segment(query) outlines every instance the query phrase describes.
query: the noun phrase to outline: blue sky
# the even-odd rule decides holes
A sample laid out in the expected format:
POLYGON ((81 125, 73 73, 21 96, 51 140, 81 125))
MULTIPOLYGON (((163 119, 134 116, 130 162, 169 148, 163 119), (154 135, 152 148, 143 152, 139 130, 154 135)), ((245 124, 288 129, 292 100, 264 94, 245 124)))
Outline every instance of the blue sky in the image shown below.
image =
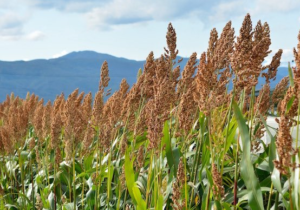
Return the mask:
POLYGON ((292 60, 292 50, 297 44, 297 35, 300 29, 300 0, 255 0, 251 1, 241 0, 217 0, 213 1, 203 0, 0 0, 0 60, 28 60, 40 58, 54 58, 73 51, 90 50, 136 60, 144 60, 151 50, 158 57, 162 52, 165 45, 165 36, 168 23, 171 21, 177 33, 179 54, 186 57, 190 56, 193 52, 201 53, 207 49, 210 30, 215 27, 220 32, 225 24, 231 19, 237 36, 245 13, 250 13, 254 27, 258 20, 269 23, 271 31, 272 46, 272 55, 280 48, 284 50, 283 61, 292 60))

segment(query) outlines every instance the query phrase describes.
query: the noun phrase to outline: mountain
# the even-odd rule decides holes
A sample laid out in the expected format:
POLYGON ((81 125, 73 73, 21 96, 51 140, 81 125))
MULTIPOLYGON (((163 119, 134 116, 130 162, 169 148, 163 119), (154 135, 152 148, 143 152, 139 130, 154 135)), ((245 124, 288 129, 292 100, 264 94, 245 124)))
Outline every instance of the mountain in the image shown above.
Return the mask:
POLYGON ((41 59, 29 61, 18 61, 10 62, 0 61, 0 100, 3 101, 8 93, 14 92, 17 95, 23 98, 26 96, 27 92, 34 93, 46 100, 52 100, 63 91, 66 95, 70 94, 74 89, 79 88, 80 91, 95 93, 97 91, 100 77, 100 70, 102 63, 106 60, 109 66, 111 80, 109 85, 113 91, 117 89, 122 78, 126 78, 129 84, 133 84, 135 82, 138 69, 143 67, 144 61, 129 60, 124 58, 118 58, 110 55, 97 53, 92 51, 83 51, 81 52, 73 52, 62 57, 47 60, 45 59, 41 59))
MULTIPOLYGON (((4 61, 0 61, 0 101, 5 100, 6 95, 12 92, 25 99, 27 92, 33 93, 45 99, 45 101, 52 100, 58 95, 63 92, 67 96, 74 90, 78 88, 86 93, 90 92, 94 93, 98 90, 98 86, 100 77, 100 69, 102 64, 105 60, 108 62, 110 78, 109 88, 112 88, 112 92, 118 89, 120 83, 123 78, 126 78, 128 83, 131 85, 135 83, 138 70, 144 66, 145 61, 139 61, 116 57, 111 55, 99 53, 92 51, 82 51, 78 52, 73 52, 64 56, 54 59, 40 59, 28 61, 16 61, 10 62, 4 61)), ((288 75, 287 68, 283 67, 279 69, 276 81, 272 82, 272 87, 274 87, 281 78, 288 75)), ((189 58, 183 58, 183 60, 180 64, 182 70, 189 58)), ((261 85, 264 80, 260 80, 261 85)))

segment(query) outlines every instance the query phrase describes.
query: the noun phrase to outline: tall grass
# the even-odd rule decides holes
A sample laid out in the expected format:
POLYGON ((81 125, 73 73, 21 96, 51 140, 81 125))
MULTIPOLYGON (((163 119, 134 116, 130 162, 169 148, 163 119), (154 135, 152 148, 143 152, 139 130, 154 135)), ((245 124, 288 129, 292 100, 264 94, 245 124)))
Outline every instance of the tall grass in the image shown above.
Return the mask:
POLYGON ((109 66, 107 62, 102 65, 99 89, 93 100, 91 93, 85 94, 77 89, 65 99, 64 95, 57 96, 54 102, 45 104, 43 100, 32 94, 23 99, 10 95, 0 106, 0 209, 135 209, 139 210, 154 209, 204 209, 300 209, 300 182, 298 143, 299 134, 300 52, 300 32, 298 37, 299 43, 294 51, 296 64, 294 68, 289 67, 289 78, 284 78, 271 92, 270 84, 276 76, 282 53, 281 49, 275 54, 270 64, 264 66, 263 62, 270 52, 270 30, 268 24, 259 22, 252 28, 251 16, 247 13, 237 39, 229 21, 219 36, 216 29, 212 29, 207 51, 202 53, 198 62, 196 53, 192 54, 185 67, 181 70, 176 42, 177 38, 175 30, 169 23, 166 39, 167 46, 163 55, 156 59, 152 51, 148 56, 143 70, 139 70, 136 83, 130 88, 125 79, 121 81, 120 89, 104 100, 109 93, 109 66), (265 83, 256 97, 255 90, 259 77, 265 77, 265 83), (277 114, 278 129, 270 126, 266 120, 277 114), (264 141, 266 135, 270 137, 270 142, 264 141), (296 137, 291 136, 292 131, 297 131, 296 137), (228 88, 232 82, 233 90, 228 88))

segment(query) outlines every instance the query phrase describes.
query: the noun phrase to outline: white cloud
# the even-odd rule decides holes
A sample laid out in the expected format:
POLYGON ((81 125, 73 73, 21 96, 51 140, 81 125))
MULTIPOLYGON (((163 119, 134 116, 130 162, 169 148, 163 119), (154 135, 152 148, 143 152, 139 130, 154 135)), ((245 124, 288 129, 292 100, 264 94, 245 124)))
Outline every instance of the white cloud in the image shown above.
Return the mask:
POLYGON ((55 9, 63 11, 74 12, 85 12, 97 6, 100 6, 110 1, 110 0, 61 0, 25 0, 28 5, 34 7, 42 9, 55 9))
POLYGON ((69 53, 68 52, 67 50, 65 50, 61 51, 61 52, 56 54, 51 57, 53 58, 58 58, 63 56, 69 53))
MULTIPOLYGON (((106 29, 114 26, 121 25, 138 23, 150 21, 169 21, 177 19, 187 19, 191 17, 203 18, 203 20, 207 20, 208 16, 214 7, 215 8, 222 1, 220 0, 212 1, 214 2, 203 0, 194 1, 192 0, 167 0, 163 1, 157 0, 146 0, 142 1, 138 0, 113 0, 108 3, 104 5, 100 6, 94 8, 86 14, 87 21, 90 26, 102 29, 106 29)), ((226 3, 230 3, 230 1, 226 3)))
MULTIPOLYGON (((0 0, 0 37, 1 35, 1 20, 3 23, 1 12, 7 10, 15 11, 17 7, 21 11, 33 11, 51 9, 58 10, 64 14, 71 13, 81 13, 86 19, 87 23, 90 27, 105 30, 113 28, 122 25, 146 23, 150 21, 172 21, 180 19, 186 19, 197 18, 203 23, 209 27, 213 23, 227 21, 231 20, 237 17, 242 17, 248 12, 252 15, 261 17, 261 15, 279 12, 283 13, 292 11, 296 12, 300 10, 300 0, 255 0, 251 2, 240 0, 215 0, 211 1, 203 0, 142 0, 54 0, 10 0, 8 6, 5 4, 8 0, 0 0)), ((19 24, 19 30, 5 29, 5 34, 22 31, 22 26, 19 24)), ((18 36, 5 35, 5 37, 18 39, 18 36)))
POLYGON ((44 38, 45 38, 46 35, 42 32, 38 30, 36 31, 34 31, 27 35, 26 38, 28 40, 35 41, 40 40, 44 38))
POLYGON ((12 13, 6 13, 1 15, 0 16, 0 37, 7 40, 16 40, 20 38, 22 36, 23 32, 23 24, 25 20, 23 18, 16 14, 12 13))
POLYGON ((230 18, 230 14, 234 14, 236 16, 240 15, 244 16, 247 12, 244 2, 239 0, 235 0, 237 1, 226 2, 222 2, 213 8, 212 7, 212 11, 209 15, 209 20, 213 22, 226 21, 228 21, 230 18))
POLYGON ((88 25, 93 28, 106 29, 114 28, 120 25, 143 23, 150 21, 173 21, 177 19, 184 19, 197 18, 206 25, 209 25, 213 22, 219 22, 231 20, 237 17, 242 17, 248 12, 253 15, 262 15, 266 13, 299 11, 300 7, 300 1, 298 0, 269 0, 254 0, 253 2, 238 0, 215 0, 211 1, 203 0, 144 0, 73 0, 9 0, 9 7, 5 6, 6 0, 0 0, 0 8, 26 8, 31 11, 43 9, 53 9, 58 10, 64 13, 82 13, 86 18, 88 25))
POLYGON ((283 49, 283 51, 281 59, 282 62, 288 62, 293 60, 294 58, 293 50, 291 49, 283 49))
POLYGON ((278 12, 289 12, 294 10, 296 11, 300 9, 300 1, 298 0, 260 0, 256 0, 256 4, 255 2, 256 8, 256 12, 278 12))

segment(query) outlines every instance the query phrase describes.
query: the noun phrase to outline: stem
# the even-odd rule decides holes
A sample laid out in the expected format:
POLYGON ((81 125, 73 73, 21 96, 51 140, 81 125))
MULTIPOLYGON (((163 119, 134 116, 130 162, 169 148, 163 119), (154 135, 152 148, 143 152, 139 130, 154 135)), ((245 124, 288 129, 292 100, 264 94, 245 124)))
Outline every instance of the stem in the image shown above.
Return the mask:
POLYGON ((207 197, 206 205, 205 210, 208 210, 209 209, 210 197, 210 186, 209 189, 207 197))
MULTIPOLYGON (((101 186, 101 169, 102 165, 101 158, 101 154, 100 147, 98 150, 100 151, 99 154, 99 171, 97 173, 98 177, 97 175, 97 181, 98 179, 97 184, 98 188, 97 189, 98 193, 96 194, 100 195, 100 192, 101 188, 100 190, 101 186)), ((96 202, 98 206, 97 199, 96 201, 96 202)), ((105 157, 105 152, 104 155, 105 157)))
POLYGON ((46 144, 45 151, 46 155, 45 153, 45 160, 46 158, 45 162, 45 166, 46 170, 47 178, 48 185, 50 185, 50 181, 48 167, 47 168, 48 154, 47 150, 48 146, 48 139, 46 139, 46 144))
POLYGON ((290 204, 291 210, 295 209, 293 207, 292 194, 292 187, 290 179, 290 176, 289 178, 289 184, 290 188, 289 186, 290 198, 290 204))
POLYGON ((127 190, 125 190, 124 201, 124 203, 123 201, 124 205, 123 209, 126 209, 126 204, 127 194, 127 190))
POLYGON ((275 201, 275 206, 274 210, 278 210, 279 204, 278 202, 279 198, 279 193, 277 190, 275 201))
POLYGON ((184 162, 185 170, 185 201, 186 199, 185 203, 186 209, 188 209, 187 204, 188 206, 187 202, 188 204, 188 196, 187 181, 187 175, 186 160, 186 151, 185 154, 184 162))
POLYGON ((70 181, 68 182, 69 186, 69 197, 71 203, 72 197, 72 192, 71 188, 72 190, 71 185, 71 172, 69 167, 68 166, 68 171, 70 175, 69 176, 70 181))
MULTIPOLYGON (((192 173, 193 177, 193 184, 195 184, 197 175, 198 167, 199 166, 198 162, 200 159, 200 155, 201 141, 200 144, 198 140, 197 142, 196 151, 196 159, 195 159, 192 173)), ((189 207, 191 209, 192 202, 194 195, 194 188, 192 188, 191 197, 189 207)), ((200 137, 200 133, 199 131, 199 135, 200 137)))
POLYGON ((236 153, 235 168, 235 173, 234 188, 234 210, 236 210, 237 198, 237 190, 238 174, 238 161, 239 145, 239 135, 238 133, 237 144, 236 153))
MULTIPOLYGON (((154 161, 154 168, 153 173, 154 171, 154 177, 153 181, 157 183, 153 183, 154 185, 153 193, 154 203, 154 209, 156 209, 156 202, 158 199, 158 192, 159 188, 158 190, 157 177, 157 163, 156 156, 155 154, 153 159, 154 161)), ((150 202, 151 204, 152 199, 150 202)))
POLYGON ((268 205, 267 206, 267 210, 270 210, 271 200, 271 198, 273 190, 273 182, 272 182, 270 191, 269 196, 268 205))
MULTIPOLYGON (((22 165, 21 153, 20 149, 18 149, 19 161, 19 165, 21 172, 21 176, 22 190, 23 195, 25 196, 25 192, 24 179, 23 164, 22 165)), ((22 200, 23 202, 23 197, 22 200)))
MULTIPOLYGON (((254 113, 254 109, 255 95, 255 87, 252 87, 251 97, 250 108, 250 130, 249 128, 250 142, 252 138, 252 134, 253 122, 254 116, 256 116, 256 113, 254 113)), ((261 99, 260 99, 258 103, 258 107, 259 106, 261 99)))
MULTIPOLYGON (((32 188, 33 189, 34 189, 33 174, 32 161, 32 160, 30 157, 30 166, 31 174, 30 172, 31 176, 31 180, 32 188)), ((35 206, 34 191, 34 190, 32 190, 31 197, 32 195, 33 206, 35 206)))
POLYGON ((296 142, 296 149, 298 149, 299 134, 299 124, 300 116, 299 118, 300 112, 300 99, 298 103, 297 118, 297 127, 296 142))
POLYGON ((110 151, 108 163, 108 173, 107 188, 107 208, 109 209, 110 192, 110 186, 111 184, 109 180, 110 180, 111 172, 110 168, 112 167, 110 167, 111 163, 111 151, 110 151))
MULTIPOLYGON (((11 186, 14 186, 13 179, 11 171, 9 171, 10 178, 11 184, 11 186)), ((11 188, 10 191, 11 191, 12 199, 14 199, 13 191, 11 190, 14 188, 11 188)), ((12 156, 10 153, 10 166, 12 163, 12 156)))
POLYGON ((121 189, 122 185, 121 187, 121 181, 119 181, 119 194, 117 204, 117 210, 121 209, 120 208, 121 194, 121 189))
MULTIPOLYGON (((82 193, 81 197, 82 203, 82 209, 84 209, 84 200, 83 202, 84 196, 85 183, 85 179, 83 176, 82 182, 83 180, 82 189, 82 193)), ((85 172, 85 167, 84 169, 84 174, 85 172)))
MULTIPOLYGON (((97 139, 97 144, 96 149, 97 147, 97 152, 96 167, 96 178, 97 180, 98 172, 98 164, 99 158, 100 154, 99 156, 100 151, 99 144, 99 139, 97 139)), ((98 189, 95 191, 95 207, 94 209, 96 210, 97 208, 97 196, 99 192, 98 189)), ((97 135, 98 137, 98 133, 97 131, 97 135)), ((98 185, 97 186, 98 188, 98 185)))
MULTIPOLYGON (((56 205, 57 201, 56 196, 56 164, 54 159, 54 182, 53 180, 54 188, 54 210, 56 210, 56 205)), ((55 159, 55 155, 56 151, 54 151, 54 157, 55 159)))
POLYGON ((73 141, 73 198, 74 206, 74 210, 76 210, 76 185, 75 180, 76 176, 75 169, 75 159, 76 153, 75 148, 75 144, 73 141))
POLYGON ((225 151, 227 143, 228 138, 229 126, 231 113, 233 101, 235 94, 234 89, 233 91, 233 95, 231 99, 230 106, 228 110, 227 123, 226 135, 225 140, 223 147, 223 151, 221 155, 222 164, 221 165, 221 175, 223 175, 224 165, 224 160, 225 152, 227 151, 225 151))
POLYGON ((152 149, 150 160, 149 166, 149 170, 147 182, 146 197, 146 206, 148 209, 148 202, 150 188, 149 190, 150 187, 150 185, 152 170, 152 165, 153 155, 153 151, 152 149))

